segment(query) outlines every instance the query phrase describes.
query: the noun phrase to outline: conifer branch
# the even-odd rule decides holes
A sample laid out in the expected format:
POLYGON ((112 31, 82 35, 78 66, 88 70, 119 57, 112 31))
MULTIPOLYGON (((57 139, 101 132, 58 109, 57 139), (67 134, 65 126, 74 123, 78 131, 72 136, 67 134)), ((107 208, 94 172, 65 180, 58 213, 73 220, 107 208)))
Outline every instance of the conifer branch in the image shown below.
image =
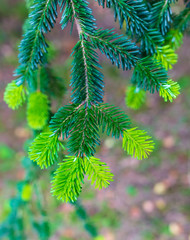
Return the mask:
POLYGON ((65 202, 72 202, 76 201, 80 193, 82 188, 82 184, 84 177, 84 173, 83 160, 80 158, 76 157, 68 156, 63 162, 59 164, 59 168, 56 170, 54 178, 52 182, 52 195, 57 197, 57 199, 60 199, 65 202))
POLYGON ((168 78, 167 72, 158 61, 152 58, 148 57, 147 57, 138 61, 136 66, 135 67, 132 78, 132 83, 136 85, 136 86, 145 90, 146 91, 148 90, 149 92, 153 93, 156 91, 154 90, 159 91, 160 87, 160 84, 165 83, 167 82, 168 78))
POLYGON ((113 65, 115 63, 118 68, 121 66, 124 69, 122 70, 126 70, 130 69, 135 66, 137 59, 137 55, 139 54, 139 50, 137 46, 122 35, 115 34, 114 31, 110 30, 104 30, 100 29, 93 35, 89 35, 89 37, 93 45, 101 51, 101 53, 106 55, 106 57, 110 59, 113 65))
POLYGON ((95 151, 95 147, 100 144, 98 124, 98 120, 96 117, 95 112, 93 107, 89 108, 88 108, 84 105, 83 105, 78 112, 75 121, 73 122, 68 141, 67 147, 70 153, 81 158, 85 156, 89 157, 94 155, 95 151))
POLYGON ((17 80, 17 84, 20 85, 26 80, 30 79, 34 70, 37 69, 39 63, 44 63, 45 57, 47 50, 48 46, 44 36, 45 33, 50 32, 53 27, 57 17, 57 8, 58 0, 46 0, 38 1, 40 0, 35 0, 32 7, 33 11, 29 15, 29 24, 30 26, 28 30, 25 34, 23 40, 22 40, 19 48, 20 52, 18 58, 19 56, 19 61, 21 65, 20 69, 17 69, 16 74, 18 76, 17 80))
MULTIPOLYGON (((60 138, 67 139, 67 149, 72 156, 65 158, 56 171, 52 184, 52 193, 59 199, 66 201, 75 201, 80 193, 85 173, 97 188, 107 187, 113 179, 113 175, 108 167, 98 159, 94 157, 96 146, 100 144, 100 138, 99 133, 100 129, 115 138, 123 138, 123 147, 130 155, 139 159, 147 158, 153 150, 154 146, 152 139, 143 131, 131 127, 131 123, 125 112, 116 107, 103 102, 104 88, 103 76, 99 69, 101 68, 95 48, 99 50, 119 68, 126 70, 134 68, 132 80, 133 86, 128 89, 126 100, 127 104, 133 108, 139 107, 145 101, 145 89, 152 93, 156 90, 165 101, 173 101, 179 93, 180 86, 168 78, 167 69, 176 62, 177 58, 174 51, 181 43, 182 32, 189 26, 189 8, 173 18, 174 22, 170 31, 173 17, 170 4, 176 0, 164 0, 157 3, 149 3, 143 0, 98 0, 99 5, 114 9, 115 20, 119 20, 120 28, 125 22, 127 34, 140 44, 140 48, 125 36, 119 35, 112 30, 96 29, 96 21, 86 0, 35 0, 32 11, 29 16, 29 22, 26 26, 26 32, 20 46, 19 60, 20 64, 15 73, 17 80, 8 86, 5 93, 5 100, 11 108, 16 108, 23 104, 26 98, 26 92, 23 83, 27 80, 29 89, 28 118, 30 128, 41 129, 47 124, 49 115, 49 107, 48 100, 52 92, 49 88, 48 71, 46 55, 48 46, 44 35, 53 28, 57 17, 57 7, 59 3, 62 12, 61 21, 62 28, 65 28, 71 21, 71 32, 75 23, 80 38, 73 49, 73 61, 71 85, 72 89, 71 103, 59 109, 50 122, 50 130, 43 132, 35 139, 30 148, 29 153, 30 159, 37 163, 41 168, 46 168, 57 162, 59 149, 62 145, 60 138), (37 74, 43 82, 39 87, 43 92, 36 92, 36 78, 37 74), (174 38, 178 40, 175 46, 173 42, 174 38), (38 64, 42 64, 42 68, 38 70, 38 64), (40 101, 38 112, 36 108, 40 101)), ((55 80, 54 85, 58 86, 55 80)))
POLYGON ((61 145, 61 147, 63 147, 61 143, 58 139, 58 136, 54 134, 50 131, 42 133, 34 140, 34 141, 32 145, 30 146, 29 151, 29 155, 30 159, 38 164, 42 169, 50 166, 56 162, 58 158, 58 153, 61 145))
POLYGON ((172 22, 172 12, 170 4, 173 2, 175 2, 175 0, 163 0, 161 1, 155 2, 152 7, 152 10, 151 21, 154 27, 159 28, 163 36, 164 35, 168 32, 168 31, 172 22))
POLYGON ((156 60, 157 59, 159 61, 166 70, 174 68, 171 66, 175 64, 176 64, 178 59, 178 56, 174 51, 169 45, 165 45, 161 47, 157 47, 157 50, 154 56, 156 60))
POLYGON ((66 105, 58 110, 58 111, 52 118, 50 122, 50 127, 51 131, 56 135, 61 136, 63 140, 65 136, 67 138, 71 129, 71 124, 74 122, 78 112, 80 108, 84 103, 78 106, 73 104, 74 105, 66 105))
POLYGON ((14 110, 23 105, 23 104, 26 100, 26 97, 27 91, 25 87, 21 85, 22 86, 17 86, 15 81, 12 81, 12 82, 8 84, 5 90, 4 96, 4 100, 8 105, 10 108, 14 110))
POLYGON ((109 186, 111 180, 112 182, 113 180, 113 176, 114 176, 111 172, 110 174, 110 169, 106 164, 102 162, 98 159, 94 157, 89 157, 91 158, 84 158, 85 173, 88 175, 88 180, 92 179, 91 180, 91 182, 92 186, 95 182, 95 188, 102 189, 103 187, 106 188, 109 186))
POLYGON ((120 0, 98 0, 99 5, 109 8, 113 8, 114 12, 115 22, 118 18, 119 20, 120 28, 124 27, 123 26, 124 20, 126 23, 126 31, 130 30, 132 34, 137 34, 141 35, 145 33, 143 32, 147 30, 145 20, 147 20, 147 12, 148 10, 145 4, 140 0, 136 0, 134 4, 133 1, 127 0, 126 1, 120 0), (140 14, 145 17, 145 19, 141 17, 140 19, 139 15, 140 14))
POLYGON ((123 24, 125 21, 126 25, 126 32, 131 35, 137 37, 137 41, 141 41, 141 50, 147 53, 152 55, 155 51, 156 50, 156 46, 161 44, 164 40, 159 32, 155 28, 151 29, 150 28, 150 19, 149 17, 150 13, 148 8, 145 2, 142 0, 133 1, 129 0, 98 0, 99 5, 103 6, 101 7, 113 8, 114 12, 115 22, 117 19, 119 20, 120 28, 123 28, 123 24))
MULTIPOLYGON (((84 100, 87 108, 91 103, 102 102, 103 90, 100 88, 103 88, 103 76, 96 67, 101 67, 98 63, 98 58, 90 43, 86 39, 86 34, 92 34, 95 30, 95 20, 91 13, 92 11, 89 9, 86 1, 69 0, 70 6, 72 13, 72 17, 76 24, 80 40, 75 47, 73 51, 74 57, 73 66, 73 70, 71 84, 73 88, 73 93, 72 97, 73 99, 73 103, 81 104, 84 100), (88 12, 88 17, 86 15, 88 12)), ((65 23, 68 22, 65 18, 67 16, 66 12, 69 10, 65 10, 61 21, 65 23)))
POLYGON ((177 98, 177 97, 180 93, 180 87, 178 83, 173 81, 171 79, 166 82, 168 83, 165 83, 161 84, 159 92, 160 96, 163 97, 165 102, 167 102, 169 100, 170 102, 174 102, 172 101, 177 98))
POLYGON ((112 137, 118 138, 121 136, 123 136, 123 131, 130 128, 130 121, 127 115, 123 111, 116 107, 107 103, 105 104, 101 104, 97 107, 96 108, 96 115, 99 121, 99 125, 102 127, 102 131, 107 133, 107 135, 112 135, 112 137))
POLYGON ((61 5, 61 10, 65 9, 63 13, 62 18, 60 23, 62 24, 62 28, 65 28, 70 20, 71 24, 72 22, 72 28, 75 21, 77 28, 79 35, 83 32, 83 34, 86 33, 92 34, 96 29, 96 26, 95 19, 92 14, 92 10, 88 7, 88 2, 85 0, 67 0, 66 3, 61 5))
POLYGON ((123 148, 127 151, 127 153, 133 157, 138 158, 136 159, 142 160, 142 158, 148 158, 148 157, 153 150, 154 148, 154 144, 150 136, 148 136, 146 132, 141 130, 139 130, 136 128, 132 128, 124 132, 123 144, 123 148))
POLYGON ((91 104, 97 104, 103 101, 103 96, 104 92, 103 89, 104 85, 103 80, 103 74, 97 69, 101 67, 98 62, 98 58, 97 54, 93 49, 93 47, 91 43, 83 38, 83 35, 82 38, 76 45, 73 50, 74 59, 73 61, 72 76, 71 85, 73 89, 72 92, 72 102, 75 104, 80 104, 85 101, 87 105, 87 106, 91 104))
POLYGON ((113 175, 110 171, 109 167, 107 167, 105 163, 101 162, 99 159, 92 157, 88 158, 86 157, 82 158, 70 156, 67 156, 65 160, 60 165, 55 174, 54 178, 52 182, 52 194, 58 198, 65 202, 71 201, 72 202, 76 201, 81 191, 84 175, 87 174, 90 181, 90 178, 93 185, 95 182, 95 187, 100 189, 108 187, 108 186, 113 179, 113 175))

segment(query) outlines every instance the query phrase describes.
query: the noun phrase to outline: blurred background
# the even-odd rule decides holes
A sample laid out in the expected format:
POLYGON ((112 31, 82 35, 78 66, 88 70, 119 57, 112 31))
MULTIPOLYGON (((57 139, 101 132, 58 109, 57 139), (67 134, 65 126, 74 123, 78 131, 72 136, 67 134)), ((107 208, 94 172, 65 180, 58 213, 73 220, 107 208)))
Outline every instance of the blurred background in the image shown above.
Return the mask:
MULTIPOLYGON (((138 111, 131 110, 125 106, 125 98, 126 86, 130 83, 131 71, 123 72, 110 64, 102 55, 100 60, 105 78, 105 101, 122 107, 136 125, 142 129, 146 129, 156 142, 156 149, 148 160, 138 161, 126 155, 121 148, 121 141, 104 136, 101 145, 98 149, 97 157, 108 164, 115 176, 115 180, 107 190, 95 191, 87 180, 84 186, 78 205, 64 204, 50 196, 50 185, 49 172, 44 170, 39 173, 41 176, 35 184, 40 190, 42 198, 41 202, 43 206, 36 206, 38 202, 36 195, 30 197, 29 203, 20 209, 25 220, 23 228, 26 233, 25 239, 43 239, 86 240, 91 239, 104 240, 190 240, 190 110, 190 36, 185 36, 182 47, 178 50, 178 62, 170 72, 171 78, 179 82, 181 89, 181 95, 172 103, 166 103, 157 95, 147 94, 146 104, 138 111), (38 214, 39 208, 48 225, 50 237, 44 236, 39 237, 36 233, 39 229, 30 225, 30 214, 40 222, 38 214)), ((15 197, 24 178, 27 167, 23 168, 23 160, 26 154, 22 145, 33 135, 26 123, 26 105, 16 111, 11 111, 3 101, 3 93, 7 84, 13 80, 12 74, 18 63, 17 57, 19 44, 22 34, 22 25, 27 17, 27 11, 24 0, 0 0, 0 224, 6 220, 11 211, 11 203, 10 199, 15 197)), ((54 31, 46 36, 52 43, 54 51, 54 58, 51 64, 53 71, 59 76, 63 78, 67 91, 64 98, 52 105, 53 112, 69 101, 70 89, 69 85, 70 75, 70 54, 78 38, 75 28, 71 37, 69 27, 62 31, 61 26, 57 24, 54 31)), ((119 33, 118 25, 114 23, 112 11, 101 9, 95 1, 89 1, 99 26, 106 28, 117 28, 119 33)), ((181 7, 180 0, 174 10, 179 11, 181 7)), ((0 239, 9 239, 7 236, 0 239)))

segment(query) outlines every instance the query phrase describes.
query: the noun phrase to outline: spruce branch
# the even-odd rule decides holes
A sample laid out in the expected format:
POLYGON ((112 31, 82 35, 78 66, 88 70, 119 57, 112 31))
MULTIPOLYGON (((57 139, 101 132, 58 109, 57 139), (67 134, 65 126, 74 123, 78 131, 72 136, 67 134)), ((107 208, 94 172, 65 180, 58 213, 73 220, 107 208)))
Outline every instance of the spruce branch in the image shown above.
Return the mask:
POLYGON ((145 55, 153 55, 156 51, 156 47, 162 45, 164 41, 164 39, 160 33, 157 29, 148 29, 142 36, 138 37, 137 42, 139 41, 141 46, 140 49, 143 52, 147 54, 145 55))
POLYGON ((50 122, 50 128, 53 133, 59 136, 61 135, 63 140, 65 136, 67 138, 71 129, 71 125, 75 120, 75 119, 77 116, 77 111, 79 111, 79 107, 78 106, 73 104, 74 105, 66 105, 58 110, 58 111, 52 118, 50 122))
POLYGON ((130 128, 130 121, 127 115, 123 111, 116 107, 107 103, 103 104, 101 104, 97 107, 96 108, 96 115, 103 132, 106 132, 107 135, 112 135, 112 137, 118 138, 121 136, 123 136, 123 131, 130 128))
POLYGON ((119 68, 126 70, 134 68, 132 80, 132 85, 127 92, 126 102, 133 108, 137 108, 144 102, 146 89, 152 93, 158 91, 165 101, 172 101, 179 93, 179 85, 168 78, 167 69, 178 60, 173 50, 180 44, 182 33, 189 25, 188 10, 174 18, 174 24, 172 25, 171 3, 175 0, 165 0, 158 2, 148 3, 143 0, 98 0, 99 5, 114 9, 115 20, 119 20, 120 28, 126 23, 127 34, 140 43, 140 47, 123 35, 119 35, 112 30, 97 29, 96 21, 86 0, 35 0, 32 10, 29 16, 29 24, 26 24, 26 32, 20 46, 19 60, 20 64, 16 71, 17 80, 6 90, 5 101, 15 109, 24 102, 26 93, 22 84, 27 80, 30 92, 28 110, 28 119, 31 127, 35 129, 41 129, 47 124, 49 113, 48 98, 51 94, 49 83, 49 75, 46 55, 48 46, 44 35, 53 28, 57 17, 57 7, 59 3, 62 12, 61 21, 62 28, 65 28, 71 21, 71 32, 75 23, 80 38, 73 49, 72 75, 71 84, 72 90, 71 103, 59 109, 50 122, 50 131, 41 133, 34 141, 30 148, 29 153, 30 158, 42 168, 46 168, 57 162, 59 149, 62 145, 59 139, 67 139, 67 149, 72 156, 65 158, 56 171, 52 184, 52 194, 65 201, 75 201, 80 193, 85 173, 97 188, 107 187, 113 179, 113 175, 107 165, 94 157, 96 146, 100 144, 99 130, 116 138, 123 137, 123 147, 130 155, 139 159, 147 158, 153 150, 154 146, 152 139, 143 131, 130 127, 131 123, 125 112, 114 106, 103 102, 104 88, 103 76, 100 70, 99 60, 95 48, 99 50, 119 68), (180 28, 175 38, 179 40, 175 47, 171 36, 172 30, 176 31, 176 27, 180 28), (36 92, 36 76, 43 80, 38 87, 43 93, 36 92), (169 32, 171 25, 173 29, 169 32), (42 66, 38 70, 38 65, 42 66))
POLYGON ((73 89, 72 92, 72 102, 76 104, 80 104, 85 101, 88 107, 91 103, 95 104, 99 103, 103 101, 103 96, 104 92, 103 89, 104 85, 103 81, 103 77, 102 73, 97 69, 101 67, 98 62, 98 58, 97 54, 93 49, 93 48, 92 44, 88 41, 84 39, 83 35, 82 38, 76 45, 73 50, 74 59, 73 61, 72 76, 71 85, 73 89))
POLYGON ((110 171, 109 167, 107 167, 105 163, 101 162, 99 159, 92 157, 88 158, 86 157, 82 158, 78 157, 68 156, 63 160, 63 162, 59 164, 59 167, 55 173, 54 178, 52 182, 52 194, 58 198, 65 202, 72 202, 76 201, 81 191, 84 175, 87 174, 90 181, 90 178, 93 185, 95 182, 95 187, 100 189, 108 187, 108 186, 113 179, 113 175, 110 171))
POLYGON ((159 93, 161 97, 163 97, 166 103, 169 99, 170 102, 174 102, 173 101, 174 98, 175 100, 180 93, 180 87, 178 83, 173 81, 171 79, 166 82, 168 83, 163 83, 160 87, 159 93))
POLYGON ((130 34, 133 38, 134 36, 138 39, 136 40, 141 42, 141 49, 142 51, 152 55, 156 50, 156 46, 162 44, 164 40, 160 33, 159 32, 156 28, 150 28, 150 14, 151 14, 148 8, 146 3, 142 0, 133 1, 129 0, 98 0, 99 5, 103 7, 112 8, 114 11, 115 22, 117 19, 119 20, 120 28, 123 28, 124 22, 126 25, 126 30, 127 34, 130 34))
POLYGON ((50 131, 46 131, 48 132, 43 132, 35 138, 34 142, 32 144, 29 149, 29 155, 30 159, 38 164, 42 169, 50 166, 55 163, 58 159, 58 154, 60 147, 64 148, 60 141, 58 139, 58 135, 57 135, 50 131))
POLYGON ((144 158, 148 158, 148 157, 153 150, 154 148, 154 144, 150 136, 148 136, 146 132, 142 130, 138 130, 137 128, 132 128, 125 131, 124 130, 123 136, 124 134, 123 141, 123 147, 126 152, 133 157, 137 158, 137 159, 141 160, 144 158))
POLYGON ((84 104, 77 113, 77 116, 72 124, 70 134, 68 141, 67 147, 69 152, 74 155, 80 157, 86 156, 89 157, 94 155, 95 151, 95 147, 100 144, 99 135, 98 130, 99 132, 98 124, 98 120, 95 114, 94 107, 88 108, 84 104))
POLYGON ((100 159, 98 159, 94 157, 89 157, 91 158, 84 158, 85 173, 88 175, 88 180, 91 180, 91 185, 95 184, 95 188, 102 189, 103 187, 106 188, 109 186, 111 180, 112 182, 113 180, 113 176, 114 176, 111 172, 110 174, 110 169, 106 164, 106 163, 101 162, 100 159))
POLYGON ((107 55, 105 56, 111 60, 112 64, 116 64, 116 65, 119 69, 121 65, 123 70, 127 70, 130 69, 135 66, 137 59, 137 55, 139 54, 139 50, 137 46, 133 43, 126 37, 122 35, 115 34, 114 31, 106 29, 107 30, 98 29, 98 31, 93 35, 89 35, 89 37, 94 47, 100 49, 101 53, 107 55))
POLYGON ((20 53, 19 54, 19 61, 21 65, 22 71, 17 70, 17 77, 18 75, 17 81, 19 85, 24 83, 27 79, 29 81, 33 71, 38 68, 38 64, 41 63, 43 64, 45 60, 45 55, 47 52, 48 45, 45 39, 44 34, 51 31, 51 28, 53 28, 56 21, 57 15, 57 8, 58 0, 35 0, 32 6, 32 11, 29 15, 29 27, 28 31, 24 35, 24 37, 21 42, 19 49, 20 53))
POLYGON ((178 59, 178 56, 174 51, 169 45, 163 45, 165 46, 157 47, 157 50, 154 56, 156 60, 157 59, 159 61, 166 70, 174 68, 173 67, 172 65, 176 64, 178 59))
POLYGON ((126 31, 130 30, 132 34, 136 34, 141 35, 145 33, 143 32, 147 30, 145 20, 148 20, 147 17, 148 10, 146 4, 144 4, 142 0, 138 0, 133 3, 133 1, 129 0, 124 0, 126 1, 120 0, 98 0, 99 5, 103 6, 101 7, 113 8, 114 12, 115 22, 118 18, 120 26, 121 29, 123 26, 124 20, 126 24, 126 31))
POLYGON ((14 110, 21 106, 22 106, 26 99, 26 97, 27 91, 25 87, 21 85, 22 86, 17 86, 16 81, 12 81, 12 82, 8 84, 5 90, 4 96, 4 100, 8 105, 10 108, 14 110))
POLYGON ((72 23, 72 27, 71 30, 72 30, 74 22, 76 23, 77 29, 80 35, 81 32, 85 33, 94 34, 92 33, 96 31, 96 26, 95 19, 92 14, 92 10, 88 7, 88 2, 85 0, 68 0, 62 4, 61 5, 61 10, 65 9, 64 10, 61 20, 62 29, 66 27, 69 21, 70 22, 72 23))
POLYGON ((152 20, 151 21, 153 25, 155 28, 159 28, 163 36, 167 33, 171 25, 172 21, 172 13, 171 6, 170 6, 172 2, 176 2, 172 0, 160 0, 162 1, 155 2, 152 7, 151 12, 152 12, 151 17, 152 20))
POLYGON ((136 85, 136 86, 145 90, 147 90, 152 93, 153 93, 156 91, 154 90, 159 91, 160 87, 160 84, 165 83, 167 82, 168 78, 167 72, 160 63, 156 60, 152 58, 148 57, 147 57, 138 61, 136 66, 135 66, 132 78, 132 83, 136 85))
POLYGON ((63 161, 63 162, 59 164, 59 168, 56 170, 54 178, 52 182, 52 195, 57 197, 57 199, 60 199, 65 202, 72 202, 76 201, 80 193, 82 188, 82 184, 84 177, 84 172, 83 159, 79 158, 80 157, 67 156, 63 161))
POLYGON ((87 108, 92 103, 96 104, 103 101, 103 76, 97 68, 100 68, 100 65, 98 63, 98 57, 96 53, 93 49, 92 45, 86 38, 86 34, 92 34, 96 31, 95 24, 95 20, 91 13, 93 12, 89 9, 86 1, 78 0, 80 1, 73 0, 69 0, 69 9, 65 9, 62 19, 64 25, 68 22, 67 17, 67 12, 70 12, 72 16, 72 22, 75 21, 77 28, 80 40, 76 45, 73 50, 74 59, 73 61, 72 76, 71 85, 73 89, 72 93, 72 102, 76 104, 80 104, 85 101, 87 108))

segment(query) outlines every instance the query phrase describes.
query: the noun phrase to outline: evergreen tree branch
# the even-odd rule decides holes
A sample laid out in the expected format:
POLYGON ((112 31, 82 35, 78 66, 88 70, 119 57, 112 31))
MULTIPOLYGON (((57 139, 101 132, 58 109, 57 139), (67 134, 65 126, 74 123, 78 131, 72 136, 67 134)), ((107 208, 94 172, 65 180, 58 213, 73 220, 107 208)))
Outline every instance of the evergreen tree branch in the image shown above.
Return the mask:
POLYGON ((62 28, 65 28, 70 20, 71 24, 72 22, 72 28, 75 20, 77 28, 79 34, 83 32, 83 33, 87 33, 92 34, 96 31, 96 26, 95 19, 92 14, 92 10, 88 7, 88 2, 85 0, 66 0, 66 2, 65 3, 61 5, 61 9, 65 8, 63 13, 62 18, 60 23, 62 24, 62 28))
POLYGON ((95 147, 100 144, 99 136, 98 131, 98 120, 93 107, 89 108, 87 108, 84 104, 79 110, 77 113, 75 120, 72 124, 71 129, 69 133, 70 135, 69 137, 67 146, 70 153, 78 157, 82 157, 85 156, 89 157, 94 155, 95 151, 95 147))
POLYGON ((74 56, 72 72, 72 76, 71 85, 73 89, 72 92, 72 102, 76 104, 80 104, 84 102, 89 106, 92 104, 96 104, 102 102, 103 100, 103 96, 104 92, 103 89, 104 85, 103 80, 103 76, 98 69, 100 66, 98 62, 98 58, 97 54, 93 49, 93 47, 91 43, 84 39, 83 35, 82 38, 76 45, 73 51, 74 56))
POLYGON ((153 151, 154 147, 154 144, 150 136, 148 136, 146 132, 141 130, 139 130, 136 128, 132 128, 125 131, 124 130, 123 145, 124 150, 126 150, 128 154, 140 160, 143 158, 148 158, 149 154, 153 151))
POLYGON ((46 56, 48 45, 44 35, 53 28, 57 17, 57 6, 60 5, 62 14, 61 21, 62 28, 65 28, 71 21, 71 32, 75 23, 79 36, 79 40, 73 50, 73 63, 71 84, 72 90, 72 104, 64 106, 55 114, 50 123, 50 131, 41 133, 34 141, 29 150, 30 159, 37 163, 42 168, 46 168, 58 161, 58 154, 61 143, 58 138, 67 139, 67 147, 73 157, 66 157, 57 170, 52 185, 52 194, 65 201, 75 201, 80 193, 85 173, 97 188, 107 187, 113 179, 113 175, 107 165, 94 157, 96 146, 100 144, 99 130, 102 126, 102 131, 116 138, 123 137, 123 147, 130 155, 140 159, 147 158, 153 150, 154 146, 152 139, 143 131, 130 127, 130 121, 127 115, 118 108, 108 104, 103 104, 103 75, 99 70, 100 66, 98 56, 93 48, 97 48, 119 68, 122 67, 124 71, 135 67, 132 80, 134 85, 128 91, 127 103, 134 108, 139 107, 144 100, 146 90, 151 92, 158 91, 165 101, 173 101, 179 93, 180 86, 168 78, 167 70, 177 59, 173 49, 180 44, 181 33, 189 27, 189 5, 186 0, 186 9, 174 18, 173 29, 178 28, 180 32, 176 34, 178 41, 175 46, 166 45, 167 41, 172 42, 168 32, 172 24, 171 4, 174 0, 151 1, 137 0, 98 0, 100 6, 113 8, 115 17, 119 22, 121 29, 125 23, 127 34, 141 43, 140 49, 126 37, 116 34, 111 30, 97 29, 95 20, 86 0, 34 0, 29 18, 25 26, 25 34, 20 46, 19 60, 20 64, 15 73, 17 79, 8 86, 5 93, 5 100, 11 108, 16 108, 24 103, 26 96, 26 92, 23 83, 27 80, 30 92, 28 107, 28 119, 30 127, 40 131, 46 124, 49 116, 49 108, 48 99, 44 92, 50 95, 49 86, 49 79, 45 82, 47 75, 42 72, 46 69, 47 60, 46 56), (42 84, 37 81, 37 73, 43 80, 42 84), (153 57, 138 58, 146 55, 153 55, 153 57), (38 70, 39 64, 43 65, 42 69, 38 70), (42 88, 42 93, 35 90, 42 88))
POLYGON ((171 6, 170 6, 172 2, 175 2, 175 0, 163 0, 161 1, 155 2, 152 7, 151 12, 152 10, 151 21, 152 23, 155 28, 159 28, 163 36, 167 33, 171 25, 172 21, 172 13, 171 6))
POLYGON ((178 83, 171 80, 171 79, 166 82, 168 83, 163 83, 160 87, 159 93, 161 97, 163 97, 166 103, 169 99, 170 103, 171 101, 172 103, 174 98, 175 100, 180 93, 179 91, 180 89, 180 87, 178 83))
POLYGON ((163 65, 166 70, 174 68, 171 66, 175 64, 176 64, 178 59, 178 56, 174 51, 169 45, 165 45, 161 47, 157 47, 157 50, 154 56, 158 61, 159 62, 163 65))
POLYGON ((33 10, 29 15, 29 24, 30 26, 28 30, 25 34, 23 40, 22 40, 19 48, 20 52, 18 58, 22 68, 16 70, 17 82, 18 85, 22 84, 25 80, 29 80, 34 70, 37 69, 39 63, 44 63, 45 59, 45 55, 47 51, 48 46, 44 36, 45 33, 50 32, 53 27, 57 17, 57 8, 58 0, 35 0, 33 6, 31 7, 33 10))
POLYGON ((103 6, 101 7, 113 8, 114 12, 115 20, 115 22, 118 18, 120 26, 122 29, 124 21, 126 24, 126 30, 127 34, 130 34, 137 37, 137 41, 141 41, 141 50, 147 53, 148 54, 152 54, 154 53, 156 49, 156 45, 160 45, 164 40, 161 35, 157 30, 158 29, 150 29, 150 13, 148 8, 145 2, 142 0, 133 1, 129 0, 98 0, 99 5, 103 6))
POLYGON ((54 134, 50 131, 46 132, 44 132, 39 135, 35 139, 29 149, 29 155, 30 159, 38 164, 42 169, 50 166, 56 162, 58 158, 58 154, 60 146, 63 147, 61 143, 58 139, 58 135, 54 134))
POLYGON ((59 164, 59 167, 55 173, 54 178, 52 182, 52 194, 58 198, 65 202, 69 202, 69 201, 73 202, 77 200, 77 198, 81 192, 84 175, 85 174, 89 175, 88 179, 92 181, 93 185, 95 182, 95 187, 100 189, 108 187, 108 186, 113 179, 113 175, 110 171, 109 167, 107 167, 105 163, 101 162, 99 159, 92 157, 88 158, 86 157, 82 158, 78 157, 68 156, 63 160, 63 162, 59 164))
POLYGON ((91 158, 84 158, 85 173, 88 175, 88 180, 92 180, 91 181, 92 186, 95 182, 95 188, 102 189, 103 187, 106 188, 109 186, 111 180, 112 182, 113 180, 113 176, 115 176, 111 173, 110 172, 110 168, 106 165, 107 164, 100 161, 100 160, 94 157, 89 157, 91 158))
POLYGON ((124 27, 123 26, 124 20, 126 23, 126 31, 130 30, 132 34, 136 34, 141 35, 147 30, 146 24, 144 20, 147 20, 148 12, 147 6, 144 4, 142 0, 138 0, 133 3, 133 1, 127 0, 98 0, 99 5, 109 8, 113 8, 114 12, 115 22, 118 18, 119 20, 120 28, 124 27), (140 13, 141 17, 140 19, 139 15, 140 13))
POLYGON ((83 181, 84 177, 84 172, 83 159, 76 157, 68 156, 63 162, 59 164, 59 168, 56 170, 54 178, 52 182, 52 194, 58 198, 56 199, 61 199, 62 201, 67 202, 71 201, 72 202, 76 201, 81 191, 82 187, 81 185, 83 181))
POLYGON ((118 68, 121 66, 123 70, 127 70, 133 68, 137 60, 137 56, 139 53, 138 47, 135 44, 128 40, 128 38, 122 35, 115 34, 114 31, 110 30, 104 30, 100 29, 93 35, 89 35, 89 37, 91 41, 95 48, 98 48, 101 52, 101 53, 106 55, 106 57, 110 59, 113 65, 115 63, 118 68))
POLYGON ((147 90, 152 93, 153 93, 156 91, 154 90, 159 91, 160 87, 160 84, 165 83, 167 82, 168 78, 167 72, 162 66, 159 62, 152 58, 148 57, 147 57, 138 61, 136 66, 135 67, 132 78, 132 83, 136 85, 136 86, 145 90, 146 91, 147 90))
POLYGON ((4 100, 8 105, 10 108, 14 110, 23 105, 23 104, 26 100, 26 97, 27 91, 25 87, 21 85, 22 86, 17 86, 15 81, 12 81, 12 82, 8 84, 5 90, 4 96, 4 100))
POLYGON ((58 110, 58 111, 52 118, 50 122, 50 128, 51 130, 54 134, 59 136, 62 135, 62 138, 63 140, 65 136, 67 138, 71 129, 71 126, 73 122, 74 122, 77 115, 77 111, 79 111, 80 104, 78 108, 78 106, 73 104, 74 105, 66 105, 58 110))
POLYGON ((130 128, 130 121, 127 115, 123 111, 116 107, 107 103, 105 104, 101 104, 95 108, 96 114, 96 116, 99 122, 99 124, 102 128, 102 131, 107 133, 107 135, 111 135, 110 134, 116 138, 118 138, 121 136, 123 136, 123 131, 129 128, 130 128))
POLYGON ((95 20, 91 13, 93 12, 89 9, 86 1, 78 0, 80 1, 72 0, 68 0, 68 3, 63 14, 61 23, 65 26, 69 21, 67 16, 70 14, 72 17, 69 19, 73 22, 75 21, 80 39, 73 50, 74 57, 73 64, 71 86, 73 87, 72 102, 78 104, 80 104, 85 101, 87 108, 92 103, 97 103, 102 102, 103 94, 103 76, 96 67, 101 67, 98 63, 98 57, 93 49, 92 44, 88 42, 86 38, 86 34, 93 34, 96 30, 95 24, 95 20))

